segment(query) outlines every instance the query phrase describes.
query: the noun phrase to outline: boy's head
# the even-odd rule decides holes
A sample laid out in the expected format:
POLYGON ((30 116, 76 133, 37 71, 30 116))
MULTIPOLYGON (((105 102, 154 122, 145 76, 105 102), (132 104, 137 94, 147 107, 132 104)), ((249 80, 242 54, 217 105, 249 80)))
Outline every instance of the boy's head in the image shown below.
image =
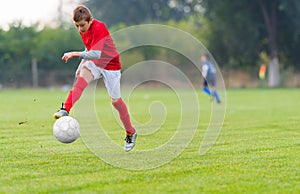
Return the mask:
POLYGON ((206 61, 208 60, 208 54, 203 54, 201 57, 201 61, 205 62, 206 61))
POLYGON ((80 5, 76 7, 73 11, 73 20, 74 22, 78 22, 84 20, 88 22, 92 19, 92 15, 90 10, 87 7, 83 5, 80 5))
POLYGON ((85 33, 89 28, 92 23, 93 19, 91 12, 86 6, 80 5, 73 10, 73 21, 76 27, 81 33, 85 33))

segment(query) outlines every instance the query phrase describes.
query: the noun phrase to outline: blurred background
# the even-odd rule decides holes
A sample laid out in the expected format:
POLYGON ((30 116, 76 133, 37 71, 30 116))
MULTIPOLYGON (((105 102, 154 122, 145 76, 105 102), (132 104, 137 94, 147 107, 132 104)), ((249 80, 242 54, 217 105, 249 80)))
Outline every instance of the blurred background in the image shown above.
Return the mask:
MULTIPOLYGON (((213 56, 220 68, 227 88, 285 87, 300 87, 300 1, 294 0, 169 0, 50 0, 46 1, 34 0, 21 1, 11 0, 2 2, 2 9, 0 27, 0 88, 20 88, 59 87, 73 83, 75 71, 80 60, 72 59, 67 65, 61 61, 61 57, 64 52, 84 49, 80 36, 74 26, 71 19, 72 9, 79 4, 84 4, 90 8, 95 18, 104 22, 108 27, 111 33, 133 25, 144 24, 161 24, 175 27, 187 32, 203 43, 213 56)), ((195 73, 190 62, 183 56, 171 50, 153 46, 144 46, 121 53, 121 58, 124 70, 140 61, 149 60, 167 61, 181 69, 185 69, 196 85, 201 85, 199 72, 195 73)))

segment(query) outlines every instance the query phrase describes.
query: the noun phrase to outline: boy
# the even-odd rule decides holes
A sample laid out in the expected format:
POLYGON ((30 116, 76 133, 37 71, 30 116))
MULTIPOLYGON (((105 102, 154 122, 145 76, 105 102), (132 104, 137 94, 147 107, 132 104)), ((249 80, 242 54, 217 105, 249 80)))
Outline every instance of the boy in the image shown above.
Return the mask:
POLYGON ((215 80, 216 70, 212 63, 208 60, 208 54, 207 56, 206 54, 201 56, 202 66, 202 73, 203 77, 204 77, 202 90, 207 94, 212 97, 213 100, 214 96, 217 102, 217 103, 221 103, 217 90, 215 88, 215 80), (209 90, 208 85, 211 87, 212 91, 209 90))
POLYGON ((121 65, 118 53, 108 30, 103 23, 93 18, 89 9, 82 5, 78 5, 73 11, 73 21, 81 36, 83 42, 85 46, 85 50, 81 52, 76 52, 76 51, 64 53, 62 60, 67 63, 71 58, 78 58, 82 59, 75 73, 77 79, 66 100, 61 109, 54 113, 54 118, 57 119, 63 116, 67 116, 73 106, 80 97, 84 90, 91 81, 98 79, 102 77, 108 92, 112 100, 112 104, 118 112, 122 122, 126 131, 126 135, 124 149, 126 152, 132 150, 135 145, 137 135, 136 131, 131 124, 130 117, 126 106, 121 97, 120 92, 121 65))

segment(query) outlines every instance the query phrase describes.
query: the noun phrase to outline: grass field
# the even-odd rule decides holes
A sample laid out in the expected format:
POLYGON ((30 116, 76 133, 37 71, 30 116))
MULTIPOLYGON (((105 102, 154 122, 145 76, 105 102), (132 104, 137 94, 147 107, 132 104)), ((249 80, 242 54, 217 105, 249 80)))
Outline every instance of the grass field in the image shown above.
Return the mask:
MULTIPOLYGON (((53 123, 52 114, 59 108, 59 104, 66 97, 67 93, 59 90, 0 90, 0 177, 0 193, 166 193, 300 193, 300 98, 300 89, 250 90, 227 90, 227 107, 226 116, 222 131, 216 143, 209 152, 204 155, 199 155, 199 149, 210 115, 210 101, 202 92, 198 92, 201 111, 200 123, 193 139, 183 153, 165 165, 153 169, 136 171, 119 168, 102 161, 89 150, 81 139, 71 144, 61 144, 52 136, 52 127, 53 123)), ((145 101, 165 99, 164 103, 177 104, 167 95, 171 95, 168 91, 151 89, 138 92, 133 96, 134 100, 130 104, 131 113, 136 120, 143 122, 149 120, 148 105, 145 101)), ((107 94, 99 90, 100 94, 97 98, 102 125, 113 128, 120 128, 110 115, 105 114, 111 108, 107 94)), ((154 142, 169 138, 170 134, 157 131, 159 135, 139 136, 135 150, 145 149, 154 142)), ((177 120, 176 111, 169 111, 167 122, 163 127, 176 126, 177 120)), ((124 135, 120 130, 112 130, 111 134, 116 142, 122 146, 124 135)))

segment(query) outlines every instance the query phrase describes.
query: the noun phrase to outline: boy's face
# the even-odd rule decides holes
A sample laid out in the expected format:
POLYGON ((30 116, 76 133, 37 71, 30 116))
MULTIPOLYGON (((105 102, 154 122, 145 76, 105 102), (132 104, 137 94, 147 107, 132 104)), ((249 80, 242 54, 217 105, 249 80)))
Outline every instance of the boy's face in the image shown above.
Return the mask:
POLYGON ((204 62, 207 60, 207 57, 203 55, 202 57, 201 55, 201 61, 204 62))
POLYGON ((78 31, 84 34, 85 33, 86 33, 92 23, 92 19, 89 21, 83 20, 77 21, 79 22, 74 22, 75 25, 78 31))

